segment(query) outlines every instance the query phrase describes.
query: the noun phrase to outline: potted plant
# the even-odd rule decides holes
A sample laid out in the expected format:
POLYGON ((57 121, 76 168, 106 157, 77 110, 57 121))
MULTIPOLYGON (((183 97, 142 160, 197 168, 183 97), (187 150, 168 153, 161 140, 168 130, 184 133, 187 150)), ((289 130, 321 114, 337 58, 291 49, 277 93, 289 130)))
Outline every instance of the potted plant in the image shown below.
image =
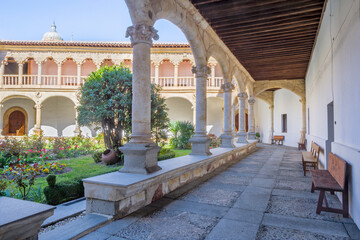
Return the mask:
POLYGON ((261 142, 261 136, 259 132, 256 132, 255 136, 258 141, 261 142))

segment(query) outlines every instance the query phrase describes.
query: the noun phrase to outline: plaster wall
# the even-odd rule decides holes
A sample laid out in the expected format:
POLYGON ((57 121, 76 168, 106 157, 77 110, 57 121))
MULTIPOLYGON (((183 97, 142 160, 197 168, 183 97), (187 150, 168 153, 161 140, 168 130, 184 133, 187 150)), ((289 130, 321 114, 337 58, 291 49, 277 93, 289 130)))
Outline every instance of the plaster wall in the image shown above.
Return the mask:
POLYGON ((38 66, 34 60, 28 60, 28 66, 29 64, 28 70, 28 74, 31 75, 37 75, 38 73, 38 66))
POLYGON ((271 143, 270 135, 271 122, 271 113, 269 108, 269 104, 262 100, 257 98, 254 106, 255 112, 255 131, 260 133, 261 138, 261 142, 269 144, 271 143))
POLYGON ((82 64, 81 69, 81 75, 83 76, 87 76, 92 72, 96 70, 96 66, 93 62, 92 60, 87 60, 82 64))
POLYGON ((166 103, 168 108, 169 108, 168 115, 170 119, 171 122, 180 121, 188 121, 194 124, 193 121, 193 114, 192 105, 188 100, 181 98, 167 98, 165 102, 166 103))
POLYGON ((77 74, 77 67, 76 63, 72 60, 66 60, 62 65, 62 75, 72 76, 76 76, 77 74))
POLYGON ((181 77, 193 77, 192 68, 192 66, 190 62, 188 61, 184 61, 180 63, 178 69, 178 76, 181 77))
MULTIPOLYGON (((360 80, 360 70, 359 66, 360 58, 360 49, 359 45, 360 39, 360 0, 348 1, 343 1, 329 0, 326 8, 316 44, 306 77, 306 93, 308 117, 307 129, 308 149, 312 140, 321 146, 326 154, 331 151, 345 160, 351 165, 351 173, 349 179, 350 214, 354 220, 358 227, 360 227, 360 131, 359 123, 360 115, 360 80), (329 142, 327 111, 327 105, 333 101, 334 110, 334 142, 329 142)), ((327 168, 327 160, 326 155, 322 154, 320 160, 323 166, 327 168)))
MULTIPOLYGON (((284 145, 289 146, 296 147, 298 146, 298 142, 300 138, 300 134, 302 121, 302 107, 299 101, 300 100, 299 96, 288 90, 284 89, 281 89, 274 92, 274 135, 285 135, 284 145), (287 132, 282 132, 282 114, 287 114, 287 132)), ((255 118, 255 125, 257 120, 255 118)))
POLYGON ((209 134, 213 134, 219 137, 223 132, 224 123, 223 118, 224 120, 223 100, 222 98, 214 97, 209 97, 211 98, 207 98, 207 125, 206 129, 209 134))
POLYGON ((58 69, 58 65, 52 60, 48 60, 42 63, 42 75, 57 75, 58 69))
POLYGON ((173 77, 174 75, 174 66, 171 62, 167 61, 164 61, 159 67, 159 77, 173 77))

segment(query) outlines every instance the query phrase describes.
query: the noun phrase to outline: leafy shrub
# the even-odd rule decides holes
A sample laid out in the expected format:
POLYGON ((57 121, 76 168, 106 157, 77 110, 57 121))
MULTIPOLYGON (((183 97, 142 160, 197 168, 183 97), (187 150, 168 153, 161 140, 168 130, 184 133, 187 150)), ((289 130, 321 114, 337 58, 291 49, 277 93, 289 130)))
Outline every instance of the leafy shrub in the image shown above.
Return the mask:
POLYGON ((102 151, 96 151, 94 152, 92 157, 93 157, 95 163, 98 163, 102 161, 102 151))
POLYGON ((47 176, 46 180, 49 186, 50 187, 54 187, 56 183, 56 176, 52 174, 51 174, 47 176))
POLYGON ((170 124, 170 131, 172 132, 173 136, 170 140, 170 146, 174 147, 175 148, 189 148, 190 146, 189 142, 190 138, 194 135, 194 126, 188 121, 178 121, 170 124))
POLYGON ((4 190, 5 191, 8 185, 8 181, 6 179, 0 178, 0 196, 5 196, 4 190))
POLYGON ((44 187, 44 194, 46 198, 46 202, 51 205, 57 205, 74 199, 79 198, 84 196, 84 190, 83 183, 81 179, 74 179, 74 180, 57 183, 52 186, 50 184, 54 183, 48 181, 49 186, 44 187))
POLYGON ((162 148, 159 152, 158 157, 158 161, 161 161, 167 159, 174 158, 175 156, 175 152, 170 149, 164 148, 162 148))

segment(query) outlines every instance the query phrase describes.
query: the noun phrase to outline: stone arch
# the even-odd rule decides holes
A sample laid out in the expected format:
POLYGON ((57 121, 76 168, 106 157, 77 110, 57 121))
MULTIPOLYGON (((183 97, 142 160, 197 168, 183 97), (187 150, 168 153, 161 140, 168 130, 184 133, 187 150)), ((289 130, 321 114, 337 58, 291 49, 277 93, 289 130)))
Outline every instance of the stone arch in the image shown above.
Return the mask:
POLYGON ((180 96, 171 96, 167 98, 166 97, 165 103, 166 103, 169 110, 168 112, 170 120, 171 121, 179 120, 184 121, 189 121, 195 124, 194 121, 194 113, 193 108, 194 110, 194 105, 188 98, 180 96))
POLYGON ((229 82, 231 82, 231 78, 232 74, 229 63, 228 58, 221 48, 214 44, 215 45, 211 45, 209 49, 207 51, 207 59, 211 60, 210 59, 210 57, 212 57, 216 60, 219 65, 222 72, 222 74, 224 78, 224 82, 225 84, 225 80, 229 82))
POLYGON ((5 113, 3 117, 3 130, 2 134, 5 135, 9 134, 9 130, 10 126, 9 127, 10 119, 11 114, 17 111, 21 112, 24 116, 24 134, 27 134, 28 132, 28 115, 26 111, 26 110, 21 107, 17 106, 13 107, 10 107, 5 113))
POLYGON ((9 93, 6 97, 6 95, 1 98, 0 101, 1 104, 8 100, 16 98, 23 98, 28 99, 34 102, 34 103, 36 102, 33 98, 33 97, 30 93, 16 94, 9 93))
POLYGON ((73 104, 74 102, 74 105, 77 105, 77 102, 75 98, 76 98, 75 94, 74 93, 74 98, 68 97, 70 96, 59 94, 55 94, 57 95, 50 95, 43 98, 40 102, 40 104, 42 104, 47 100, 51 98, 58 97, 63 97, 68 99, 72 101, 73 104))
POLYGON ((286 89, 294 93, 301 98, 305 98, 305 83, 303 79, 298 79, 300 80, 285 80, 265 81, 256 81, 254 84, 254 95, 255 97, 261 93, 269 89, 276 88, 286 89))

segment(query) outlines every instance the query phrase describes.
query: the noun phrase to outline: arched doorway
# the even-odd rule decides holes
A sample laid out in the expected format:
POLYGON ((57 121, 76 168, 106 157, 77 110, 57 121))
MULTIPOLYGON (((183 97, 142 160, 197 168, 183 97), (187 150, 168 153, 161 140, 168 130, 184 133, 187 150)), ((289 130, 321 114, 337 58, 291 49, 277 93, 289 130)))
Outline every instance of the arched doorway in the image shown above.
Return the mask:
POLYGON ((2 133, 4 135, 16 136, 20 136, 24 135, 27 131, 27 126, 28 122, 27 114, 25 110, 19 107, 13 107, 15 108, 11 108, 5 113, 4 118, 4 127, 2 133))
MULTIPOLYGON (((239 113, 236 113, 234 121, 235 121, 235 129, 237 133, 239 130, 239 113)), ((248 132, 248 115, 249 114, 245 113, 245 131, 248 132)))

